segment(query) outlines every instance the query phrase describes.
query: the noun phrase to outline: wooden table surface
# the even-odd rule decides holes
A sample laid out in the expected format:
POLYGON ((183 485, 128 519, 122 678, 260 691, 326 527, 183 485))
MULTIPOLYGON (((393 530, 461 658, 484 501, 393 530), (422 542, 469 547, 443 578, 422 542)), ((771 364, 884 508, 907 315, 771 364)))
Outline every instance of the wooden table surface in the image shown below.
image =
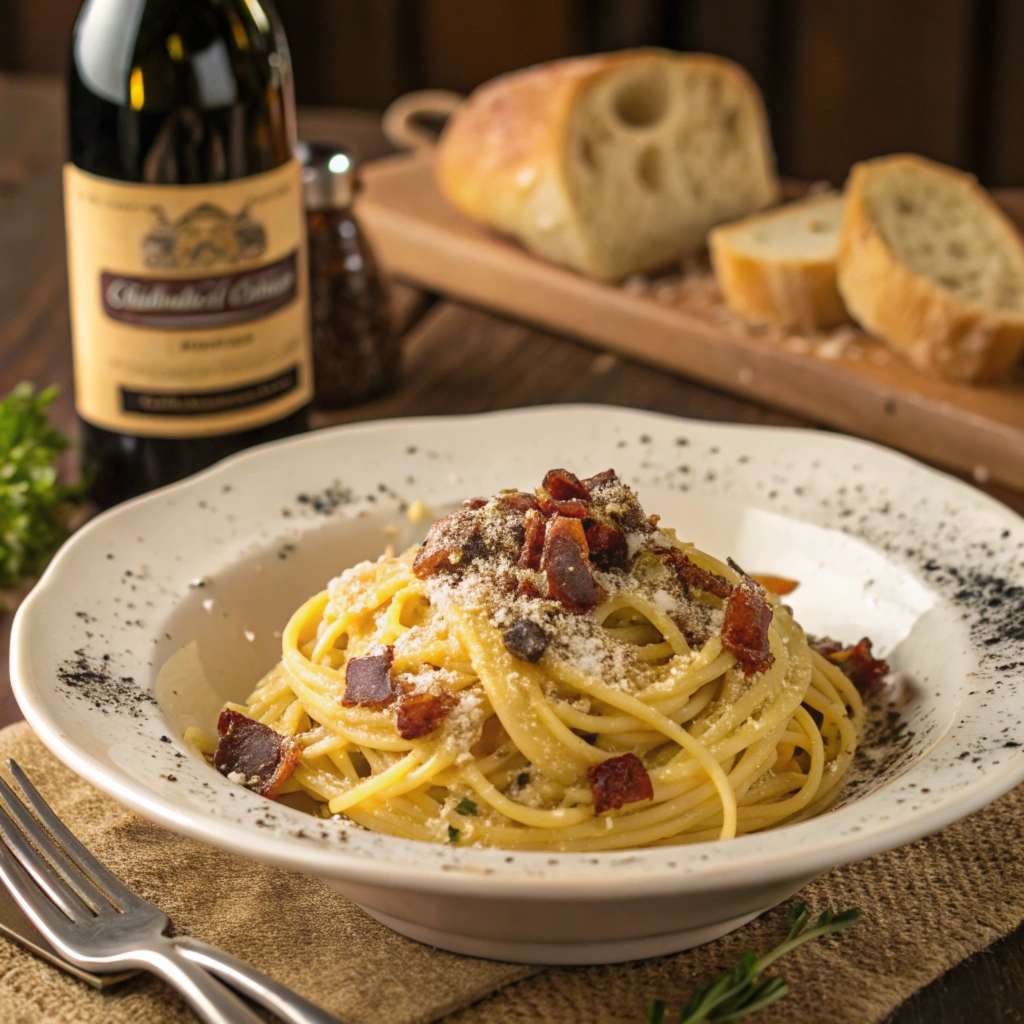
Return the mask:
MULTIPOLYGON (((477 310, 399 289, 397 299, 406 341, 404 382, 391 396, 343 413, 318 417, 317 425, 407 415, 464 413, 558 402, 588 402, 627 406, 704 419, 746 423, 814 426, 782 413, 592 349, 477 310)), ((50 79, 0 78, 0 395, 23 379, 63 389, 51 417, 64 432, 75 433, 59 167, 64 153, 64 112, 61 86, 50 79)), ((995 1024, 1024 1021, 1024 927, 961 965, 905 1003, 886 1024, 956 1024, 969 1019, 995 1024)), ((300 113, 300 134, 309 140, 346 141, 369 159, 387 151, 372 115, 359 112, 315 110, 300 113)), ((0 618, 0 727, 21 718, 10 691, 7 660, 11 612, 0 618)), ((1024 513, 1024 495, 986 487, 995 497, 1024 513)))

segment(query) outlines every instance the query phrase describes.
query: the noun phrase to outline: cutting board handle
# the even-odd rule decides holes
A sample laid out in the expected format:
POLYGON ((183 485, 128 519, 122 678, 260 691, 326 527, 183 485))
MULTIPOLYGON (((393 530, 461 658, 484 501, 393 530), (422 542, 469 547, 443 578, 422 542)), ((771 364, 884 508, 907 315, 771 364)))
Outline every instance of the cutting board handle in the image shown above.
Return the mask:
POLYGON ((382 116, 382 131, 390 143, 400 149, 417 149, 434 148, 441 128, 448 117, 465 99, 460 93, 444 90, 420 90, 405 94, 392 102, 382 116))

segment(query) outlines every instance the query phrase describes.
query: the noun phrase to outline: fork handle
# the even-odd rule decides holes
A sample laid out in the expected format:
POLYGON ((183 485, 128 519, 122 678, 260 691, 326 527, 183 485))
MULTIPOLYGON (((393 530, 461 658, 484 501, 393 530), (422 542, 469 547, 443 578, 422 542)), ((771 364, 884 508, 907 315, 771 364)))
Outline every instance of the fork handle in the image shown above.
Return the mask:
POLYGON ((181 995, 204 1024, 262 1024, 258 1017, 231 991, 182 954, 169 939, 162 939, 144 947, 133 949, 131 959, 132 965, 146 969, 160 977, 181 995))
POLYGON ((287 1024, 342 1024, 338 1019, 288 988, 215 947, 186 936, 179 936, 172 940, 180 953, 188 959, 216 976, 236 990, 273 1013, 287 1024))

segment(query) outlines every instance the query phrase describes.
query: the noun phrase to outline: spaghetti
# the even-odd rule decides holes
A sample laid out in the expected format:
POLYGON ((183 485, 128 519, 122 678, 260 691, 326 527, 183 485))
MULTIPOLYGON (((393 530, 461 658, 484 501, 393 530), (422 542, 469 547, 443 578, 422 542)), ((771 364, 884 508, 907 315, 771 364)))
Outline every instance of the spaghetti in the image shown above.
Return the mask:
POLYGON ((490 499, 473 499, 434 525, 423 545, 349 568, 294 613, 283 634, 283 656, 243 705, 229 705, 221 719, 216 766, 243 784, 326 815, 343 815, 369 829, 413 839, 514 848, 589 851, 727 838, 811 817, 832 805, 856 750, 863 700, 842 667, 844 650, 835 644, 822 654, 813 649, 788 608, 736 565, 701 552, 644 514, 634 493, 611 471, 583 480, 557 469, 535 493, 504 492, 490 499), (256 738, 265 772, 253 767, 256 738))

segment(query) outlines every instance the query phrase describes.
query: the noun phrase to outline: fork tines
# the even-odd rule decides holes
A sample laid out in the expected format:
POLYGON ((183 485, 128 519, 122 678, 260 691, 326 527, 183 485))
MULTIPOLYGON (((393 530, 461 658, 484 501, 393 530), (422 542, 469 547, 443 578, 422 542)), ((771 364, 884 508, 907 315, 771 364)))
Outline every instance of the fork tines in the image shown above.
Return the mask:
POLYGON ((7 765, 22 796, 21 800, 7 783, 0 777, 0 836, 13 856, 55 905, 72 921, 126 910, 131 902, 142 902, 93 857, 60 821, 15 761, 8 759, 7 765))

